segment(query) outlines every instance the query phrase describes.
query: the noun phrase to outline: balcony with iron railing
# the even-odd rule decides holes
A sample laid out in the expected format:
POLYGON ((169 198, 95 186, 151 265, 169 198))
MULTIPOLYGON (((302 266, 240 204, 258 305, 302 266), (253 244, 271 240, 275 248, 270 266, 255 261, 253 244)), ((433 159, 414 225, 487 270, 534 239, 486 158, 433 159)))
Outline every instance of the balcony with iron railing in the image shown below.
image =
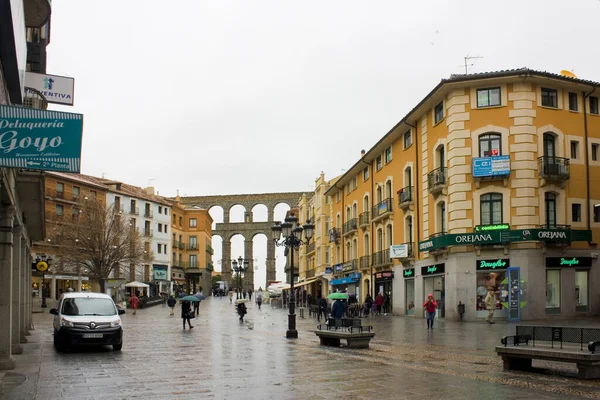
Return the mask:
POLYGON ((315 269, 309 269, 311 270, 306 270, 305 274, 306 276, 306 278, 313 278, 315 275, 315 269))
POLYGON ((402 260, 411 260, 415 258, 415 254, 414 252, 415 246, 414 242, 408 242, 402 244, 406 246, 406 254, 407 255, 403 256, 398 257, 402 260))
POLYGON ((175 267, 182 267, 182 265, 180 265, 184 262, 182 261, 176 260, 172 260, 172 266, 175 267))
POLYGON ((144 217, 147 218, 153 218, 153 211, 148 209, 145 209, 144 213, 144 217))
POLYGON ((393 213, 393 198, 388 198, 377 204, 372 208, 372 221, 375 222, 388 217, 393 213))
POLYGON ((188 243, 186 247, 188 251, 198 251, 198 244, 196 243, 188 243))
POLYGON ((357 259, 352 259, 345 263, 344 262, 343 271, 344 273, 353 272, 358 270, 359 260, 357 259))
POLYGON ((359 224, 360 228, 365 228, 369 226, 370 222, 370 214, 367 210, 366 212, 364 212, 359 215, 359 224))
POLYGON ((345 236, 356 232, 358 227, 358 219, 356 218, 352 218, 345 223, 343 224, 342 231, 342 235, 345 236))
POLYGON ((370 255, 364 255, 366 256, 361 256, 359 259, 359 265, 361 270, 364 270, 369 268, 370 266, 370 255))
POLYGON ((152 237, 153 235, 153 230, 151 229, 144 229, 143 236, 148 237, 152 237))
POLYGON ((428 173, 427 177, 428 185, 428 189, 430 193, 435 194, 442 192, 443 190, 447 188, 447 169, 444 167, 435 169, 428 173))
POLYGON ((329 242, 332 243, 337 241, 340 237, 340 229, 338 228, 331 228, 329 232, 329 242))
POLYGON ((214 251, 212 247, 212 246, 207 243, 206 246, 206 252, 210 254, 210 255, 214 255, 214 251))
POLYGON ((377 267, 381 267, 391 265, 393 262, 390 256, 389 252, 389 248, 387 248, 387 249, 379 251, 373 254, 373 266, 377 267))
POLYGON ((314 252, 315 250, 315 241, 311 242, 306 246, 306 254, 309 254, 314 252))
POLYGON ((414 203, 413 192, 414 189, 413 186, 407 186, 398 191, 398 204, 401 209, 405 210, 407 209, 414 203))
POLYGON ((198 262, 183 261, 181 265, 184 269, 188 269, 192 268, 193 269, 197 269, 198 267, 198 262))
POLYGON ((214 269, 214 267, 212 263, 211 262, 207 262, 206 266, 206 270, 212 272, 214 269))
POLYGON ((538 158, 539 176, 547 180, 552 181, 565 181, 570 179, 570 160, 566 158, 556 157, 543 156, 538 158))
POLYGON ((130 209, 129 213, 132 215, 139 215, 139 208, 137 207, 130 207, 130 209))

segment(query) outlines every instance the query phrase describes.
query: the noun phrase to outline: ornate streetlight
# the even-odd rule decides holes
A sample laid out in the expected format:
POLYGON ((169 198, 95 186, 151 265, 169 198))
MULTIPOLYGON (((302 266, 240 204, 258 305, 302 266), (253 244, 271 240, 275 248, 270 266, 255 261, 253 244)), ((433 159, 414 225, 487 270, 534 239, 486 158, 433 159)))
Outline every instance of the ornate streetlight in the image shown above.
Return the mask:
POLYGON ((237 292, 236 299, 242 298, 241 294, 241 290, 243 290, 243 283, 241 283, 242 276, 246 271, 249 267, 249 260, 245 260, 241 256, 236 260, 232 260, 232 267, 237 276, 238 291, 237 292))
POLYGON ((283 223, 278 222, 272 227, 273 239, 276 246, 280 247, 284 246, 290 257, 289 261, 290 281, 290 290, 288 324, 288 329, 286 333, 286 338, 297 338, 298 334, 296 327, 295 302, 294 287, 295 270, 294 261, 294 251, 298 249, 303 244, 307 245, 312 237, 314 229, 314 224, 311 224, 309 219, 302 227, 298 223, 298 219, 292 212, 283 223), (304 232, 306 240, 302 241, 302 233, 304 232))
POLYGON ((35 258, 36 265, 36 269, 42 273, 42 280, 41 289, 42 299, 41 308, 47 308, 46 297, 45 277, 45 274, 48 269, 51 262, 52 258, 44 254, 40 254, 35 258))

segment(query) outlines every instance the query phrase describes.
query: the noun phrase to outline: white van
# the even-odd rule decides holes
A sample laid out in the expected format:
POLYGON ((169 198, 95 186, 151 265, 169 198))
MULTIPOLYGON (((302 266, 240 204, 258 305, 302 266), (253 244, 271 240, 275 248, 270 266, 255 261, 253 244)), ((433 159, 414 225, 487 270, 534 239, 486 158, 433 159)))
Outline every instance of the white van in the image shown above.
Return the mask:
POLYGON ((58 307, 51 309, 50 313, 54 315, 54 346, 57 351, 62 351, 74 345, 112 345, 113 351, 120 351, 123 343, 122 339, 123 331, 120 315, 126 311, 117 307, 111 297, 101 293, 79 292, 69 292, 61 295, 58 301, 58 307))

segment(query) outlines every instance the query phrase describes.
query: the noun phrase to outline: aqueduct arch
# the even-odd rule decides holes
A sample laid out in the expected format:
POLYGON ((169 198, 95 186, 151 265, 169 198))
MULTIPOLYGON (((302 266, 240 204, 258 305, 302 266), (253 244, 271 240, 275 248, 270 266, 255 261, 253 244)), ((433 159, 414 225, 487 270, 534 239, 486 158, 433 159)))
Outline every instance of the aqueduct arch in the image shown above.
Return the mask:
MULTIPOLYGON (((267 238, 271 238, 271 228, 273 224, 273 216, 275 207, 279 204, 286 204, 291 208, 295 207, 303 195, 309 197, 314 194, 310 192, 290 192, 288 193, 276 193, 198 196, 181 197, 181 204, 187 206, 196 206, 208 210, 215 206, 220 206, 223 210, 223 223, 216 223, 216 229, 211 233, 222 237, 222 279, 228 282, 232 282, 231 238, 238 234, 244 236, 244 259, 253 260, 253 238, 259 234, 264 234, 267 238), (268 222, 253 222, 252 209, 260 203, 267 207, 268 222), (243 222, 230 222, 230 209, 236 205, 242 205, 246 210, 243 222)), ((272 240, 267 240, 266 278, 265 287, 268 281, 276 279, 275 246, 272 240)), ((254 267, 252 264, 244 276, 244 286, 254 282, 254 267)))

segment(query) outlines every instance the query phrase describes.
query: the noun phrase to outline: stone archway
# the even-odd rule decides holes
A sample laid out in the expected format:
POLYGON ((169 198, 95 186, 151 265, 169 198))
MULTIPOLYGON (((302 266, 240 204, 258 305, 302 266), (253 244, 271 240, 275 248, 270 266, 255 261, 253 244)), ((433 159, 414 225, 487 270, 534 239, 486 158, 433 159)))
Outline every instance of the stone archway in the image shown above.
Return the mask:
MULTIPOLYGON (((215 206, 220 206, 223 210, 223 223, 217 223, 212 234, 223 237, 222 248, 222 279, 230 283, 232 278, 231 257, 231 238, 239 233, 245 238, 244 245, 244 259, 253 260, 253 252, 252 239, 259 234, 263 234, 270 238, 274 212, 275 207, 279 204, 286 204, 291 208, 295 207, 303 195, 309 197, 314 194, 310 192, 290 192, 288 193, 246 194, 232 195, 197 196, 181 197, 180 201, 183 206, 196 206, 208 210, 215 206), (254 205, 263 204, 267 207, 268 218, 266 222, 254 222, 252 212, 254 205), (230 222, 230 209, 236 205, 242 205, 246 210, 244 217, 244 222, 230 222)), ((276 280, 275 245, 271 240, 267 240, 266 280, 265 287, 269 281, 276 280)), ((253 264, 244 277, 244 283, 254 282, 254 267, 253 264)))

